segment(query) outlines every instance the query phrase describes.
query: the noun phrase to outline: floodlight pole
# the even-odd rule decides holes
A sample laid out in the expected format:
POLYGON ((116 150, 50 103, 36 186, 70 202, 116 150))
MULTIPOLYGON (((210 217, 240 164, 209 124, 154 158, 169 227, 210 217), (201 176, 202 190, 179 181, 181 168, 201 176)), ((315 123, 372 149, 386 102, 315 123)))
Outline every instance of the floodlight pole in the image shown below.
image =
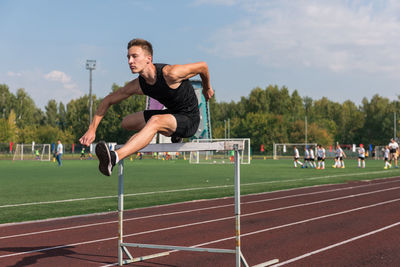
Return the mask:
POLYGON ((397 125, 396 119, 396 115, 397 115, 395 110, 394 115, 394 137, 392 138, 396 139, 397 135, 397 132, 396 125, 397 127, 396 123, 397 125))
POLYGON ((230 139, 230 120, 228 117, 228 139, 230 139))
POLYGON ((95 70, 96 66, 96 60, 87 60, 86 63, 86 69, 88 69, 90 73, 89 86, 89 126, 92 122, 92 107, 93 103, 92 96, 92 71, 95 70))
POLYGON ((226 140, 227 136, 227 122, 228 121, 224 120, 224 137, 226 140))
POLYGON ((305 143, 307 147, 307 116, 305 116, 305 143))

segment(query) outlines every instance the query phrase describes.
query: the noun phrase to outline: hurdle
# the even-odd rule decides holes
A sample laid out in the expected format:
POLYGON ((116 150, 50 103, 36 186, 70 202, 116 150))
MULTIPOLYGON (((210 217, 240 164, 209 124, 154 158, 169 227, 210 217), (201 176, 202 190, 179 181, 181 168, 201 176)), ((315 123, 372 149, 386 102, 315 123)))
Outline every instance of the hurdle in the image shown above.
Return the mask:
MULTIPOLYGON (((168 255, 171 253, 169 251, 143 256, 133 257, 127 247, 140 248, 145 248, 165 250, 174 250, 219 253, 227 253, 235 255, 236 267, 240 267, 242 262, 245 267, 249 267, 247 262, 241 251, 240 217, 241 213, 240 206, 240 153, 244 148, 244 141, 222 141, 218 142, 198 143, 197 142, 189 143, 151 144, 150 144, 138 152, 182 152, 205 151, 234 151, 234 178, 235 182, 234 186, 235 190, 234 196, 235 202, 235 249, 228 249, 206 248, 178 246, 131 243, 123 243, 123 222, 124 200, 123 186, 124 174, 124 160, 119 161, 118 166, 118 252, 118 262, 119 266, 131 263, 168 255), (124 260, 124 253, 129 258, 124 260)), ((268 266, 279 262, 278 258, 258 265, 256 266, 268 266)))

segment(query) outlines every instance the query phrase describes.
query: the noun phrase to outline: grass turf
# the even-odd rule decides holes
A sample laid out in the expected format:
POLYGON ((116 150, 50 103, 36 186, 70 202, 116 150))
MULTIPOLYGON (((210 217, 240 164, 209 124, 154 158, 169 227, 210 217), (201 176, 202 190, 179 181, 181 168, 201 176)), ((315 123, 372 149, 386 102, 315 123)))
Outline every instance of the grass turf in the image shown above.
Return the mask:
MULTIPOLYGON (((118 186, 117 168, 111 177, 107 177, 100 174, 97 168, 97 161, 81 160, 64 160, 61 169, 54 162, 26 161, 8 161, 2 160, 0 164, 0 223, 16 222, 74 215, 88 214, 97 212, 116 211, 118 186)), ((201 165, 191 164, 183 160, 164 161, 160 160, 145 159, 143 160, 125 161, 124 191, 126 209, 178 202, 190 200, 232 196, 234 192, 234 165, 201 165)), ((341 183, 354 180, 361 180, 399 176, 399 169, 383 170, 383 161, 367 160, 367 169, 358 169, 356 160, 346 160, 346 169, 332 169, 330 160, 326 170, 321 170, 294 168, 291 160, 253 160, 250 165, 241 165, 241 188, 242 194, 265 192, 284 189, 331 183, 341 183)))

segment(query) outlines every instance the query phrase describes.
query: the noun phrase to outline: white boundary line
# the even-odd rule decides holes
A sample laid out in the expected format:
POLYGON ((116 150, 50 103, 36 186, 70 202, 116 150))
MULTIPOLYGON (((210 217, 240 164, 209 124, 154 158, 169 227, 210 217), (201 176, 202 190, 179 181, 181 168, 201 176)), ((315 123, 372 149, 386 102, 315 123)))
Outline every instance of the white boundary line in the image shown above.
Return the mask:
MULTIPOLYGON (((375 171, 373 172, 368 172, 349 174, 343 174, 323 176, 311 177, 298 179, 280 180, 276 180, 263 182, 247 183, 242 183, 241 186, 249 186, 267 184, 292 182, 312 180, 325 179, 347 176, 356 176, 372 174, 387 173, 391 171, 375 171)), ((35 205, 52 204, 63 203, 81 201, 85 201, 103 199, 118 198, 118 195, 114 195, 110 196, 102 196, 82 198, 49 201, 35 202, 12 204, 1 205, 0 208, 5 208, 27 206, 35 205)), ((136 193, 128 194, 124 194, 124 197, 141 196, 145 195, 160 194, 181 192, 185 192, 202 190, 217 189, 225 188, 234 187, 234 185, 220 185, 220 186, 189 188, 188 188, 149 192, 136 193)), ((380 179, 387 179, 399 177, 400 176, 395 176, 391 177, 372 178, 371 180, 380 179)))
MULTIPOLYGON (((335 192, 340 191, 349 190, 367 187, 375 185, 383 185, 400 181, 387 181, 382 183, 374 184, 366 184, 357 186, 353 186, 342 188, 338 188, 318 191, 306 193, 297 194, 266 199, 250 201, 241 203, 244 205, 257 203, 273 201, 298 197, 320 194, 335 192)), ((60 231, 77 229, 108 224, 117 223, 117 220, 111 221, 81 225, 75 226, 56 229, 52 229, 30 233, 26 233, 8 236, 0 237, 0 240, 5 239, 26 236, 52 232, 60 231)), ((201 211, 229 207, 235 204, 226 204, 223 205, 201 208, 181 211, 166 213, 144 216, 127 219, 124 219, 124 221, 129 221, 145 219, 158 217, 175 215, 188 213, 201 211)), ((387 189, 380 189, 383 190, 392 190, 393 188, 387 189)), ((52 221, 50 219, 45 221, 52 221)), ((190 203, 189 201, 185 203, 190 203)), ((347 196, 343 197, 346 198, 347 196)))
POLYGON ((314 255, 328 250, 357 240, 370 236, 375 234, 389 229, 400 225, 400 221, 396 223, 392 224, 375 230, 346 240, 331 245, 311 252, 302 255, 282 262, 272 266, 276 267, 288 264, 305 258, 314 255))
MULTIPOLYGON (((266 202, 299 197, 322 194, 348 190, 356 189, 378 185, 384 185, 393 183, 400 182, 399 180, 394 180, 373 184, 365 184, 357 186, 353 186, 317 191, 313 192, 296 194, 292 195, 277 197, 265 199, 243 202, 242 205, 254 204, 255 203, 266 202)), ((35 232, 6 236, 0 237, 0 240, 4 239, 27 236, 45 233, 63 231, 71 230, 102 225, 116 223, 119 221, 115 220, 111 221, 87 224, 68 227, 61 228, 51 229, 35 232)), ((132 218, 128 219, 124 219, 124 222, 153 218, 159 217, 176 215, 207 210, 223 208, 229 207, 235 204, 226 204, 222 205, 202 208, 187 210, 172 212, 151 215, 132 218)), ((63 218, 53 219, 48 219, 43 221, 25 222, 0 225, 0 227, 3 226, 16 225, 20 224, 37 223, 51 221, 75 218, 73 217, 67 217, 63 218)), ((272 192, 268 192, 264 193, 259 193, 245 196, 254 196, 270 194, 272 192)), ((388 189, 383 189, 376 191, 370 191, 373 192, 378 192, 395 189, 393 187, 388 189)), ((211 199, 205 201, 214 201, 220 199, 211 199)), ((190 202, 183 202, 177 204, 192 203, 190 202)), ((361 193, 362 194, 367 194, 371 192, 361 193)), ((290 189, 286 191, 293 190, 294 189, 290 189)), ((168 204, 171 205, 177 205, 175 204, 168 204)), ((91 216, 97 216, 95 215, 88 215, 91 216)), ((357 196, 356 194, 351 196, 357 196)), ((159 205, 154 207, 160 207, 159 205)), ((346 198, 347 196, 342 197, 346 198)))
MULTIPOLYGON (((243 234, 240 235, 244 237, 265 232, 283 228, 318 220, 362 210, 392 203, 400 201, 400 198, 382 202, 334 213, 315 217, 282 225, 255 231, 243 234)), ((124 235, 124 237, 129 237, 172 230, 182 228, 221 221, 235 218, 235 216, 229 216, 215 219, 168 227, 151 230, 130 234, 124 235)), ((111 238, 106 238, 81 242, 65 245, 45 248, 34 250, 15 253, 2 255, 0 257, 1 258, 16 256, 45 251, 82 245, 113 240, 119 237, 109 237, 111 238)), ((338 200, 346 198, 353 198, 358 195, 350 195, 349 196, 301 204, 261 211, 242 215, 242 217, 245 217, 287 209, 318 204, 325 202, 338 200)), ((192 247, 197 247, 234 239, 236 237, 234 236, 229 237, 204 243, 195 245, 192 247)), ((399 188, 387 188, 389 189, 377 190, 375 193, 398 189, 399 188)), ((358 194, 361 195, 372 194, 372 192, 358 194)))

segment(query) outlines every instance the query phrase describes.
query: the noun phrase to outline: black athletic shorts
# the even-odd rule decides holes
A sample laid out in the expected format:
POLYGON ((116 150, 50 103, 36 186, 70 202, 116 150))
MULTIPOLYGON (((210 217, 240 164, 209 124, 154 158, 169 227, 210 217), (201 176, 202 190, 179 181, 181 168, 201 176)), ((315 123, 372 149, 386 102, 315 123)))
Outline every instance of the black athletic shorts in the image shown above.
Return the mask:
POLYGON ((397 152, 397 150, 395 149, 390 149, 390 153, 392 153, 392 154, 397 152))
POLYGON ((173 115, 176 119, 177 123, 177 128, 175 132, 172 136, 187 138, 191 137, 195 134, 198 129, 200 121, 200 117, 199 113, 186 113, 188 114, 180 113, 174 113, 170 110, 166 109, 162 110, 147 110, 143 111, 145 121, 147 122, 153 115, 164 114, 169 114, 173 115))
POLYGON ((358 158, 362 160, 365 160, 365 157, 359 156, 358 158))

